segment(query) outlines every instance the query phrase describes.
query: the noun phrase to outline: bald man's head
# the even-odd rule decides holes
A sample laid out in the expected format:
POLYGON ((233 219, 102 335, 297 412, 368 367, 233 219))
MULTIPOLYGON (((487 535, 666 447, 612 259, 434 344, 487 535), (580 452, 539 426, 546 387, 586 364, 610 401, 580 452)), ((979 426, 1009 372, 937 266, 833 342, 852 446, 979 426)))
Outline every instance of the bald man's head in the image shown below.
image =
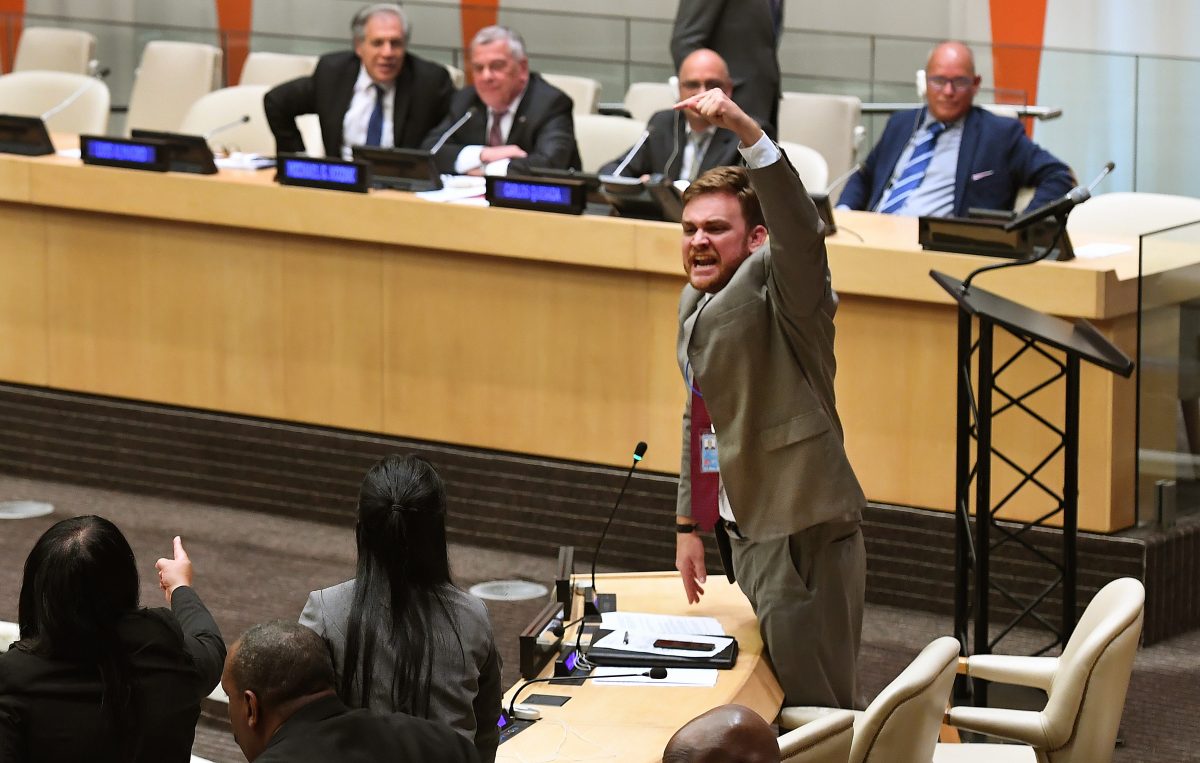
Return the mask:
MULTIPOLYGON (((712 89, 719 89, 732 97, 733 83, 727 65, 723 58, 713 50, 702 48, 691 52, 681 63, 678 74, 680 99, 685 99, 702 92, 712 89)), ((683 112, 694 130, 703 130, 708 123, 689 110, 683 112)))
POLYGON ((936 120, 947 123, 956 121, 965 116, 972 106, 974 97, 980 86, 980 78, 976 73, 973 52, 962 42, 946 41, 933 48, 926 65, 926 97, 930 113, 936 120))
POLYGON ((706 712, 690 721, 677 731, 669 741, 663 755, 663 763, 779 763, 781 758, 777 738, 771 727, 758 715, 747 707, 736 705, 725 705, 706 712))

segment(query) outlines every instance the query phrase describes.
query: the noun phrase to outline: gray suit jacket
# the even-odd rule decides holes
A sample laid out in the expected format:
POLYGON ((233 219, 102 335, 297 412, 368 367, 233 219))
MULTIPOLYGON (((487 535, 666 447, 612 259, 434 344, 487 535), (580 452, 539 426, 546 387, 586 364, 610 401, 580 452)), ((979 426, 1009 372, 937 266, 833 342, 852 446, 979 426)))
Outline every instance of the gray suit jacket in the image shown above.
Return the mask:
MULTIPOLYGON (((764 540, 791 534, 823 522, 860 519, 865 498, 844 451, 841 425, 834 402, 834 314, 837 302, 828 281, 826 249, 816 209, 791 165, 784 158, 767 167, 750 170, 752 183, 759 195, 770 234, 769 247, 750 254, 728 284, 698 309, 703 294, 686 284, 680 298, 677 355, 681 372, 689 365, 711 416, 717 437, 719 467, 725 490, 741 531, 752 540, 764 540)), ((690 518, 690 398, 683 420, 683 446, 677 515, 690 518)))
MULTIPOLYGON (((474 742, 481 760, 486 763, 495 760, 501 697, 501 671, 487 610, 482 601, 452 586, 447 586, 444 591, 452 609, 449 613, 460 637, 456 640, 449 621, 429 633, 429 643, 433 650, 433 679, 428 719, 444 723, 474 742)), ((346 630, 352 603, 355 583, 351 580, 336 586, 311 593, 300 617, 300 623, 312 629, 327 642, 339 677, 345 668, 346 630)), ((370 697, 371 709, 380 712, 392 711, 391 681, 397 655, 388 648, 385 625, 381 625, 378 644, 383 649, 376 655, 370 697)))
MULTIPOLYGON (((778 43, 770 0, 679 0, 671 41, 671 50, 676 72, 688 54, 700 48, 710 48, 722 56, 728 65, 734 86, 733 99, 749 114, 754 117, 773 138, 777 124, 778 100, 781 94, 781 74, 777 51, 778 43)), ((782 25, 782 3, 780 11, 782 25)))

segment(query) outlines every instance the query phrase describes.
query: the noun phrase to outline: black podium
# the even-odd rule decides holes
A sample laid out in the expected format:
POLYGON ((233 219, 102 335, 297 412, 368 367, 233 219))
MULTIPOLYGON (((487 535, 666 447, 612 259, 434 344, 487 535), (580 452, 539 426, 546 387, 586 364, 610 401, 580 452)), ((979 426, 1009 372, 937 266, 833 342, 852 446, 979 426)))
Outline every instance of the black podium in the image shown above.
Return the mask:
MULTIPOLYGON (((1085 361, 1128 378, 1135 364, 1085 320, 1070 322, 1041 313, 972 285, 965 293, 960 280, 932 270, 930 276, 955 299, 959 307, 957 350, 955 633, 965 654, 986 654, 1026 617, 1056 636, 1035 655, 1066 644, 1074 627, 1076 614, 1076 558, 1080 361, 1085 361), (1004 412, 1026 415, 1056 435, 1057 443, 1030 471, 1015 462, 993 444, 992 418, 1004 412), (1053 570, 1042 589, 1029 602, 991 578, 990 555, 1006 543, 1018 544, 1053 570), (1015 529, 998 524, 997 514, 1025 487, 1052 498, 1057 507, 1015 529), (1007 392, 997 378, 1025 353, 1034 353, 1049 361, 1053 370, 1049 377, 1019 393, 1007 392), (1063 384, 1065 396, 1063 423, 1061 428, 1028 405, 1027 398, 1056 384, 1063 384), (1055 560, 1024 537, 1031 528, 1046 525, 1056 518, 1062 522, 1061 559, 1055 560), (1017 486, 996 501, 992 494, 992 458, 999 459, 1021 476, 1017 486), (993 591, 1019 611, 992 640, 990 633, 989 602, 993 591), (1061 625, 1057 628, 1036 609, 1052 592, 1061 588, 1062 603, 1061 625), (1060 494, 1039 476, 1039 472, 1061 453, 1064 479, 1060 494), (997 362, 994 339, 997 328, 1015 337, 1019 345, 1011 356, 997 362), (975 489, 975 531, 972 539, 970 516, 972 482, 975 489), (975 443, 975 461, 971 461, 971 443, 975 443), (974 619, 973 640, 967 631, 974 619), (974 384, 971 360, 975 361, 974 384)), ((970 687, 962 680, 959 695, 973 688, 973 704, 986 705, 986 683, 970 687)))

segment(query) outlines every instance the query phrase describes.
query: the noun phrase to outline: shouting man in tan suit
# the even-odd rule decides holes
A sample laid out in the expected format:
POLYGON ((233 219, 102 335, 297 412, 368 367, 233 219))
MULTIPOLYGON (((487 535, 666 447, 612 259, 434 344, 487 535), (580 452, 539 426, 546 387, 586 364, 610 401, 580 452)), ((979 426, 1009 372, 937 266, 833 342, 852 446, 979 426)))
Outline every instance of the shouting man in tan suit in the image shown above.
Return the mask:
POLYGON ((720 90, 709 90, 676 105, 737 134, 748 169, 716 168, 697 179, 684 194, 682 257, 688 280, 680 299, 677 356, 690 396, 683 420, 683 449, 677 513, 677 564, 689 602, 698 602, 706 576, 703 543, 697 531, 714 527, 727 575, 738 582, 754 608, 769 656, 789 705, 855 706, 857 694, 856 669, 865 585, 865 559, 860 524, 865 498, 846 456, 834 398, 834 295, 829 279, 820 217, 795 171, 755 121, 720 90))

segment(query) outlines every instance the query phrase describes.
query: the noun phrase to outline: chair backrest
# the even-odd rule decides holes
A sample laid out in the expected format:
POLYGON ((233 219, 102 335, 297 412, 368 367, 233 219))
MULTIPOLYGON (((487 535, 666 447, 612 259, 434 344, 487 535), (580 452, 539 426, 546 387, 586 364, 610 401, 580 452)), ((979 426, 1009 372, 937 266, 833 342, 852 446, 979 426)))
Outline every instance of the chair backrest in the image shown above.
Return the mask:
POLYGON ((201 135, 234 122, 242 116, 250 116, 248 122, 221 131, 209 138, 209 145, 216 151, 226 148, 231 151, 238 151, 271 155, 275 154, 275 140, 266 120, 263 104, 263 96, 270 88, 265 85, 243 85, 216 90, 201 97, 192 105, 182 122, 179 132, 201 135))
POLYGON ((26 71, 0 76, 0 113, 28 116, 40 116, 58 106, 86 85, 87 89, 69 105, 46 119, 47 130, 53 132, 102 135, 106 133, 110 107, 110 91, 102 81, 85 75, 51 71, 26 71))
POLYGON ((668 82, 633 82, 629 87, 624 96, 624 106, 634 119, 644 122, 648 122, 651 116, 655 113, 672 107, 677 100, 675 89, 668 82))
POLYGON ((300 132, 306 155, 313 157, 325 157, 325 150, 319 118, 317 114, 304 114, 295 118, 296 127, 300 132))
POLYGON ((593 114, 582 114, 574 116, 574 125, 576 140, 581 155, 582 169, 586 172, 596 172, 603 164, 620 156, 631 148, 645 129, 645 124, 636 120, 621 117, 593 114))
POLYGON ((150 42, 144 48, 131 93, 127 121, 127 129, 140 128, 153 130, 178 131, 189 108, 202 96, 217 88, 221 80, 222 51, 208 44, 159 40, 150 42))
POLYGON ((12 71, 55 71, 86 75, 94 73, 96 39, 91 33, 80 30, 39 27, 29 27, 24 29, 18 44, 12 71))
POLYGON ((1049 745, 1038 754, 1052 763, 1104 763, 1112 757, 1134 658, 1142 629, 1145 595, 1144 586, 1134 578, 1121 578, 1110 583, 1100 590, 1089 604, 1060 657, 1053 681, 1047 691, 1048 701, 1042 714, 1042 723, 1049 745))
POLYGON ((461 89, 465 83, 465 74, 464 70, 449 64, 443 64, 449 75, 455 89, 461 89))
POLYGON ((817 150, 801 144, 784 141, 779 141, 779 145, 797 171, 806 189, 810 192, 822 192, 826 190, 829 178, 829 170, 825 159, 817 150))
POLYGON ((958 641, 951 637, 941 637, 929 644, 898 677, 891 682, 870 704, 856 725, 850 759, 851 763, 928 763, 932 758, 952 686, 960 647, 958 641))
POLYGON ((6 652, 12 643, 19 639, 19 626, 15 623, 4 621, 0 621, 0 654, 6 652))
POLYGON ((1019 112, 1016 106, 1006 104, 986 103, 981 103, 977 105, 991 113, 998 116, 1014 119, 1020 119, 1019 112))
POLYGON ((1150 193, 1126 192, 1115 192, 1094 196, 1085 203, 1074 208, 1068 220, 1068 233, 1110 234, 1133 236, 1200 220, 1200 199, 1190 197, 1150 193))
POLYGON ((846 763, 849 756, 853 738, 854 713, 847 711, 838 711, 812 721, 779 737, 781 763, 846 763))
POLYGON ((814 148, 825 158, 830 176, 836 178, 854 166, 858 143, 861 139, 861 101, 854 96, 785 92, 780 102, 778 136, 780 140, 798 143, 814 148))
POLYGON ((249 53, 244 63, 238 84, 243 86, 260 85, 271 87, 297 78, 311 75, 315 69, 318 60, 318 56, 257 51, 249 53))
POLYGON ((579 115, 597 113, 601 88, 600 82, 591 78, 569 75, 542 73, 542 78, 550 84, 566 93, 573 100, 573 114, 579 115))

